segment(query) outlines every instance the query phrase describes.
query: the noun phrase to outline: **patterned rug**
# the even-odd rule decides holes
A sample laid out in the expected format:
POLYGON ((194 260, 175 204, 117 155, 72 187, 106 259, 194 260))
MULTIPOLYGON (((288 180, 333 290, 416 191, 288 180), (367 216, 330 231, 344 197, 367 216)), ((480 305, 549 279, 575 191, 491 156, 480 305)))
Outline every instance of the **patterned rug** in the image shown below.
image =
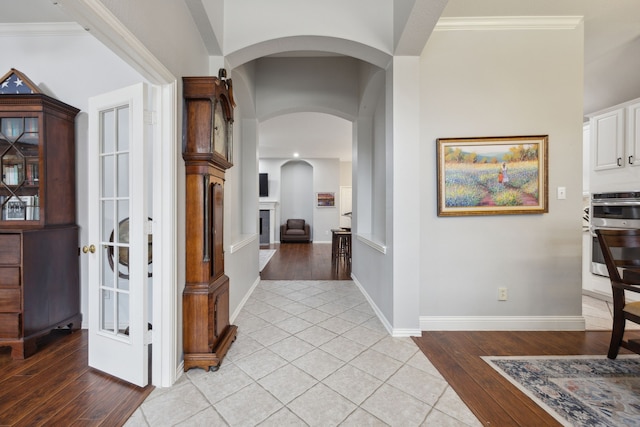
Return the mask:
POLYGON ((267 264, 276 251, 275 249, 271 250, 265 250, 261 249, 260 251, 259 249, 259 272, 261 272, 267 264))
POLYGON ((565 426, 640 426, 640 356, 630 355, 611 360, 603 356, 546 356, 482 357, 486 362, 565 426))

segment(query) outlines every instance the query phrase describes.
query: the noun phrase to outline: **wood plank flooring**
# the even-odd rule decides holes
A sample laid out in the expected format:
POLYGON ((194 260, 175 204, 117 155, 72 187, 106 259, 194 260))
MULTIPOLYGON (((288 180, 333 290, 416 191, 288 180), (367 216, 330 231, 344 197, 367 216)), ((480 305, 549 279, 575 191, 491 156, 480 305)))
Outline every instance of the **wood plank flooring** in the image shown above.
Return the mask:
POLYGON ((351 264, 343 258, 336 261, 332 261, 331 253, 332 245, 328 243, 285 243, 261 246, 261 249, 276 249, 275 254, 260 274, 262 280, 351 280, 351 264))
MULTIPOLYGON (((611 331, 563 332, 507 332, 503 331, 487 332, 459 332, 423 332, 421 337, 413 338, 418 346, 482 423, 488 426, 559 426, 559 423, 480 358, 480 356, 555 355, 606 355, 611 331)), ((622 349, 621 354, 630 352, 622 349)))
POLYGON ((84 330, 71 333, 67 330, 56 330, 40 341, 39 350, 32 356, 24 360, 12 360, 9 347, 0 347, 0 426, 122 426, 153 389, 153 385, 142 388, 127 383, 88 367, 88 332, 84 330))

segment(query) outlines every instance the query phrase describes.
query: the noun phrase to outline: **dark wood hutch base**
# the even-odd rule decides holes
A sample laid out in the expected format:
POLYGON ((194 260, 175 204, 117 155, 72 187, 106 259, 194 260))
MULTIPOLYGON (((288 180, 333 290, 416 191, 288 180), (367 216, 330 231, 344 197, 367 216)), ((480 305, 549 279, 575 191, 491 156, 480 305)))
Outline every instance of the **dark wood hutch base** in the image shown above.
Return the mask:
POLYGON ((81 328, 80 300, 77 253, 78 227, 73 226, 31 230, 0 230, 0 306, 0 346, 11 346, 11 356, 15 359, 25 359, 37 352, 37 341, 56 328, 68 328, 76 331, 81 328), (67 252, 58 249, 62 247, 69 248, 67 252))

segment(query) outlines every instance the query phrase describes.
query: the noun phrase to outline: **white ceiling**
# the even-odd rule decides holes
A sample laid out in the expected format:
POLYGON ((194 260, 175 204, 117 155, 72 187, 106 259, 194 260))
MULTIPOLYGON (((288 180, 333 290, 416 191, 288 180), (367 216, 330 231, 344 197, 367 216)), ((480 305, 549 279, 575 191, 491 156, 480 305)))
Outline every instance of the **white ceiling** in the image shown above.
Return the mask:
POLYGON ((291 158, 295 153, 299 153, 300 158, 338 158, 344 161, 350 161, 352 149, 352 122, 332 115, 321 113, 306 113, 293 113, 276 117, 260 123, 259 130, 259 153, 262 158, 291 158))
MULTIPOLYGON (((512 0, 508 2, 501 0, 450 0, 443 16, 558 15, 574 11, 573 15, 585 15, 585 38, 584 113, 587 114, 640 96, 640 10, 640 0, 512 0)), ((319 113, 295 113, 271 119, 260 124, 260 156, 271 157, 290 157, 293 152, 299 152, 301 158, 328 157, 347 161, 351 159, 351 144, 352 134, 350 121, 319 113)), ((0 0, 0 23, 55 22, 65 22, 69 20, 59 8, 53 5, 53 0, 0 0)))

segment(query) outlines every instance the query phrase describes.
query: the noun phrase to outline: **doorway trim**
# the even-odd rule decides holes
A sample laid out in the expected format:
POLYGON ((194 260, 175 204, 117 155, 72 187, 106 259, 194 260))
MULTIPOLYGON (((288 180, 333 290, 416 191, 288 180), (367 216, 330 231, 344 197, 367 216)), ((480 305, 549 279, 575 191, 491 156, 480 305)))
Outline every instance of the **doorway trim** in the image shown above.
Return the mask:
POLYGON ((58 0, 58 4, 79 24, 153 85, 156 91, 154 111, 150 113, 154 128, 153 155, 153 242, 155 291, 153 295, 152 384, 159 387, 170 387, 178 377, 177 363, 178 333, 177 304, 177 212, 176 208, 177 192, 177 79, 118 19, 100 0, 58 0))

